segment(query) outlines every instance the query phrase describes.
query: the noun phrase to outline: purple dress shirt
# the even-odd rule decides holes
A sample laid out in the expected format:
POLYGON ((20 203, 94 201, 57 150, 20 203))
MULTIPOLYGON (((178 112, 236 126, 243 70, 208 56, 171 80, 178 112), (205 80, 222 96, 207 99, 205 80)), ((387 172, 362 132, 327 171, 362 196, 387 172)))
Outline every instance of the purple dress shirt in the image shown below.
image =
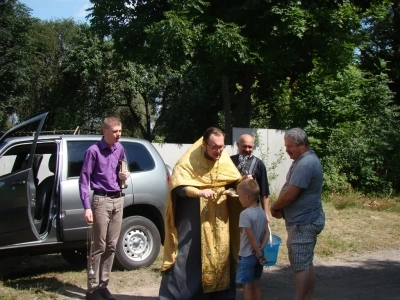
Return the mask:
POLYGON ((116 192, 121 190, 119 185, 118 171, 119 173, 118 162, 120 160, 124 160, 124 149, 120 143, 115 143, 112 149, 108 146, 103 137, 101 140, 87 149, 84 156, 84 161, 80 175, 79 182, 80 196, 84 209, 90 209, 91 207, 89 197, 90 196, 89 189, 105 192, 116 192))

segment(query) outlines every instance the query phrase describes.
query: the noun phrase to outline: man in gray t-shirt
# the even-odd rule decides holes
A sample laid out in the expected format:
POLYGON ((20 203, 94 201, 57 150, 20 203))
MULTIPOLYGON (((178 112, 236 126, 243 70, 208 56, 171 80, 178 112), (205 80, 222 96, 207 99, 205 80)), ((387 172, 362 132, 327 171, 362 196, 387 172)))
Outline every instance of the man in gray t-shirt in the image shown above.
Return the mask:
POLYGON ((323 175, 320 161, 313 150, 308 150, 297 159, 293 161, 292 165, 287 175, 285 184, 282 190, 283 192, 287 191, 289 186, 294 186, 302 190, 290 205, 282 208, 285 217, 285 221, 287 225, 294 224, 305 225, 313 223, 319 216, 321 208, 321 199, 323 175))
POLYGON ((286 151, 293 161, 286 178, 286 182, 282 188, 277 200, 271 207, 271 215, 276 218, 284 218, 288 235, 287 245, 290 264, 295 273, 295 299, 314 299, 314 290, 316 277, 313 262, 314 249, 317 241, 317 235, 323 230, 325 223, 325 216, 322 207, 321 196, 322 192, 323 172, 320 162, 314 151, 310 149, 308 138, 304 130, 298 128, 294 128, 287 131, 284 136, 286 151))

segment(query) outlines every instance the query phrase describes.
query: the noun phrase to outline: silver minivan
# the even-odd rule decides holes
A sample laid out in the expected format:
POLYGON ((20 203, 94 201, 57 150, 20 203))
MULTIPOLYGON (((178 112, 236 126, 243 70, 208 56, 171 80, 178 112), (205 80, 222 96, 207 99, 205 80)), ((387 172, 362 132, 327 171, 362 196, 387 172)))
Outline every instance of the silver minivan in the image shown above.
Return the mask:
MULTIPOLYGON (((84 262, 87 254, 86 243, 88 227, 83 217, 83 209, 79 195, 78 179, 83 162, 83 156, 86 149, 101 139, 101 135, 40 135, 47 113, 44 113, 20 124, 6 132, 0 139, 0 257, 15 255, 59 253, 69 262, 74 264, 84 262)), ((160 155, 150 142, 142 139, 130 138, 121 138, 120 141, 124 148, 128 169, 131 175, 124 190, 125 197, 122 228, 116 251, 115 263, 123 269, 134 269, 151 265, 157 259, 164 236, 164 224, 163 219, 169 179, 169 172, 160 155)))

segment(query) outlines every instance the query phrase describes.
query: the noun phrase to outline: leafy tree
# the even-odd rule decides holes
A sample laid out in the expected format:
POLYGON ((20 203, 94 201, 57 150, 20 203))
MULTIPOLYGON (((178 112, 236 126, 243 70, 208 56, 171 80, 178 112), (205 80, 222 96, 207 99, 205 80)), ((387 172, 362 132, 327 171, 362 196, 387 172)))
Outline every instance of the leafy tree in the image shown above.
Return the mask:
MULTIPOLYGON (((223 121, 222 123, 217 114, 223 110, 222 101, 214 101, 221 99, 221 95, 218 95, 220 85, 214 81, 209 81, 204 78, 206 75, 203 69, 193 66, 181 76, 176 76, 172 78, 168 89, 168 98, 165 103, 167 112, 160 118, 160 132, 166 141, 176 143, 192 143, 198 139, 208 127, 212 126, 223 127, 223 121)), ((228 137, 226 141, 228 144, 228 137)))
POLYGON ((4 128, 8 119, 11 114, 15 113, 15 106, 20 102, 25 100, 24 87, 28 80, 27 68, 28 60, 28 56, 26 50, 29 39, 29 29, 32 21, 29 8, 15 0, 1 0, 0 3, 0 92, 0 127, 4 128))
POLYGON ((360 53, 359 58, 361 67, 365 70, 378 74, 385 72, 392 81, 388 83, 395 96, 395 103, 400 105, 400 1, 396 0, 384 0, 373 4, 365 13, 363 20, 362 33, 362 42, 359 49, 360 53))
POLYGON ((280 118, 287 120, 282 128, 303 127, 309 134, 313 149, 317 152, 322 161, 325 175, 325 188, 334 191, 340 191, 347 190, 351 187, 364 192, 388 192, 397 185, 399 178, 399 173, 395 167, 399 158, 396 152, 399 138, 398 107, 392 103, 393 95, 388 86, 388 79, 386 75, 374 75, 360 71, 356 66, 352 66, 330 76, 323 76, 318 68, 313 72, 299 79, 295 87, 286 86, 286 95, 281 102, 280 118))
POLYGON ((373 76, 361 72, 357 75, 359 79, 360 100, 358 108, 355 114, 359 115, 356 119, 343 121, 332 130, 326 145, 325 153, 326 157, 334 157, 338 165, 338 175, 345 176, 352 187, 367 193, 382 193, 391 194, 394 189, 398 189, 400 176, 396 166, 399 162, 397 151, 399 144, 399 107, 393 104, 393 94, 388 87, 389 79, 385 74, 373 76))
MULTIPOLYGON (((34 19, 29 30, 29 43, 25 50, 27 52, 26 63, 27 67, 26 72, 27 81, 24 87, 24 93, 27 100, 17 103, 16 111, 20 119, 26 119, 33 115, 40 113, 44 111, 49 111, 49 115, 45 124, 45 128, 50 130, 57 126, 54 113, 58 107, 59 103, 64 100, 58 89, 62 79, 61 74, 61 66, 68 52, 74 47, 77 40, 79 26, 72 19, 68 19, 49 21, 42 21, 34 19)), ((58 127, 58 129, 69 129, 71 124, 62 124, 67 127, 58 127)))
POLYGON ((131 6, 129 1, 103 0, 92 0, 93 7, 91 24, 105 36, 112 36, 115 40, 116 49, 126 57, 149 61, 153 64, 166 64, 183 73, 192 64, 206 69, 213 68, 216 75, 212 78, 218 81, 220 86, 219 93, 223 94, 224 112, 224 121, 230 120, 230 109, 234 112, 232 122, 233 126, 248 127, 252 118, 254 105, 258 107, 268 104, 269 109, 274 109, 271 100, 275 88, 288 77, 292 85, 298 77, 313 70, 315 62, 324 61, 327 67, 338 68, 346 65, 351 58, 355 41, 352 32, 359 28, 359 17, 357 8, 349 2, 323 1, 216 1, 209 2, 196 0, 176 1, 137 1, 131 6), (254 97, 257 93, 261 97, 254 97))
POLYGON ((159 124, 158 118, 162 116, 168 106, 165 102, 168 98, 168 87, 172 81, 173 74, 160 67, 153 67, 120 59, 114 49, 113 40, 99 39, 87 26, 82 25, 79 43, 69 51, 63 63, 63 83, 62 90, 63 98, 69 101, 59 100, 57 108, 58 123, 66 119, 82 125, 83 129, 92 132, 98 131, 102 118, 106 115, 112 114, 121 117, 125 129, 127 129, 126 134, 141 137, 153 142, 158 132, 159 124))
POLYGON ((116 98, 115 104, 121 109, 122 114, 121 116, 124 123, 131 132, 136 132, 136 136, 152 141, 160 134, 160 123, 168 107, 168 102, 170 98, 170 92, 174 74, 169 73, 169 71, 162 68, 127 61, 123 62, 119 58, 114 65, 115 71, 109 81, 110 88, 112 88, 116 98))
POLYGON ((61 72, 62 79, 59 86, 60 98, 56 100, 57 106, 55 110, 55 125, 58 127, 64 127, 68 124, 72 124, 79 125, 84 130, 98 133, 102 122, 105 115, 110 114, 114 112, 113 99, 106 98, 106 91, 107 79, 113 71, 110 67, 112 63, 112 58, 110 54, 112 50, 112 42, 101 42, 97 37, 92 34, 89 27, 85 24, 80 24, 78 38, 74 46, 69 49, 62 62, 61 68, 61 72))

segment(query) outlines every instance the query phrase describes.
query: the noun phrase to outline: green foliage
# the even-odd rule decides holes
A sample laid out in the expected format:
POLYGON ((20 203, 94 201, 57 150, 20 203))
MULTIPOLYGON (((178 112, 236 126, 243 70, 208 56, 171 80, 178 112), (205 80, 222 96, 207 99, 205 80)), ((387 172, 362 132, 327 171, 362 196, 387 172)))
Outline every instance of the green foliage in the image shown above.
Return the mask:
MULTIPOLYGON (((311 138, 312 146, 317 152, 323 163, 325 175, 325 188, 334 191, 346 191, 351 187, 367 192, 378 192, 389 193, 392 188, 391 184, 398 181, 398 174, 389 163, 395 153, 393 146, 398 132, 398 108, 391 103, 393 95, 388 88, 386 75, 375 76, 358 71, 353 67, 339 74, 335 78, 324 77, 324 81, 319 83, 309 78, 311 82, 306 83, 309 88, 299 87, 300 94, 296 95, 298 91, 291 91, 295 97, 291 103, 297 103, 296 110, 304 119, 302 126, 306 129, 311 138)), ((323 77, 318 77, 317 81, 323 77)))
POLYGON ((358 60, 362 69, 375 74, 379 74, 383 72, 387 74, 391 80, 388 84, 391 89, 394 93, 394 102, 398 105, 400 105, 400 25, 400 5, 399 1, 393 1, 385 0, 374 3, 365 11, 363 21, 362 19, 361 42, 359 48, 358 60))
POLYGON ((326 203, 331 203, 335 209, 342 210, 352 208, 360 208, 375 211, 381 211, 400 212, 400 198, 396 197, 384 196, 377 194, 372 193, 368 194, 364 194, 359 192, 350 191, 340 194, 324 192, 323 196, 323 201, 326 203))
POLYGON ((221 126, 221 120, 218 115, 222 108, 222 104, 214 101, 217 87, 210 85, 203 81, 203 75, 202 71, 193 67, 181 76, 176 76, 170 79, 168 88, 167 103, 167 112, 163 116, 159 118, 160 130, 165 137, 166 141, 173 143, 192 143, 198 139, 209 126, 221 126))
POLYGON ((41 21, 30 17, 28 8, 15 0, 5 0, 0 3, 0 124, 4 128, 11 125, 10 118, 21 120, 43 111, 50 111, 45 129, 75 129, 78 125, 84 130, 97 133, 104 116, 114 114, 123 120, 125 134, 162 142, 189 143, 195 141, 208 126, 225 127, 227 134, 232 127, 278 128, 303 127, 309 134, 311 143, 324 165, 324 189, 338 194, 352 190, 390 194, 400 191, 399 152, 400 142, 398 109, 400 90, 399 3, 395 1, 335 1, 329 0, 307 1, 244 1, 160 0, 148 1, 92 0, 91 26, 76 23, 70 20, 41 21))
MULTIPOLYGON (((68 19, 49 21, 42 21, 35 19, 29 31, 30 40, 29 47, 25 50, 29 50, 29 64, 26 71, 29 79, 24 88, 26 97, 26 101, 20 102, 17 107, 17 115, 23 120, 43 112, 50 111, 44 129, 50 130, 55 129, 75 129, 78 124, 74 124, 58 122, 58 117, 56 113, 59 107, 62 97, 60 86, 63 82, 61 67, 67 53, 77 42, 79 31, 79 27, 72 19, 68 19)), ((63 114, 61 120, 67 116, 63 114)))
POLYGON ((90 29, 82 25, 79 41, 68 53, 63 62, 63 83, 61 87, 64 100, 67 98, 71 100, 66 102, 61 99, 57 108, 58 122, 65 120, 69 123, 73 120, 89 132, 96 132, 99 125, 105 115, 114 115, 120 117, 124 126, 124 134, 144 138, 152 142, 158 130, 158 119, 163 113, 167 107, 163 102, 167 94, 166 87, 170 79, 167 71, 163 69, 127 61, 121 60, 114 50, 114 43, 110 40, 101 40, 90 29), (79 112, 75 109, 80 107, 79 112))
POLYGON ((324 170, 324 189, 336 193, 342 193, 354 189, 369 193, 373 192, 389 194, 398 187, 399 173, 393 166, 397 164, 399 156, 395 150, 399 140, 398 107, 392 103, 393 95, 388 87, 389 80, 385 74, 374 75, 360 71, 356 66, 351 66, 333 73, 328 71, 322 66, 318 66, 311 72, 298 78, 295 85, 291 85, 288 79, 277 90, 280 97, 276 97, 275 113, 282 124, 281 128, 303 127, 309 135, 312 148, 316 151, 322 162, 324 170))
POLYGON ((113 71, 110 67, 112 60, 112 43, 107 41, 103 42, 98 39, 90 30, 86 25, 80 25, 78 38, 75 45, 69 49, 62 61, 61 71, 62 79, 59 89, 61 97, 57 100, 57 107, 55 111, 55 126, 60 126, 64 127, 70 124, 80 125, 83 130, 98 133, 102 121, 105 115, 112 114, 116 111, 113 102, 114 99, 106 97, 106 91, 109 78, 113 71))
MULTIPOLYGON (((204 74, 213 74, 207 78, 203 75, 204 84, 221 86, 221 78, 228 77, 229 85, 229 97, 224 97, 224 120, 232 120, 232 126, 249 127, 253 119, 253 107, 260 122, 263 116, 273 114, 275 107, 274 97, 279 97, 275 90, 288 77, 290 86, 301 76, 310 72, 316 63, 323 62, 325 68, 335 70, 348 64, 351 59, 356 39, 353 33, 359 28, 360 15, 357 8, 349 2, 323 1, 312 1, 302 2, 291 0, 283 3, 278 1, 201 1, 195 0, 137 1, 131 6, 129 1, 103 0, 91 0, 94 5, 91 16, 91 24, 102 36, 110 36, 114 39, 116 51, 127 59, 151 65, 166 66, 184 74, 192 68, 203 69, 204 74)), ((219 106, 217 102, 221 97, 215 95, 212 106, 219 106)), ((276 118, 272 115, 271 120, 277 124, 276 118)), ((215 92, 222 94, 221 87, 215 92)), ((191 85, 182 87, 188 89, 191 85)))
POLYGON ((24 91, 24 87, 29 81, 27 70, 29 62, 29 57, 27 50, 29 43, 29 29, 32 22, 29 9, 24 5, 15 0, 2 0, 0 3, 0 90, 0 127, 4 128, 6 126, 8 117, 12 114, 16 112, 15 106, 21 101, 25 101, 27 97, 24 91))
POLYGON ((342 172, 342 166, 341 162, 338 157, 332 156, 328 156, 330 157, 325 157, 322 161, 323 168, 324 172, 324 178, 323 185, 324 189, 333 193, 337 193, 341 194, 349 192, 351 190, 351 186, 347 178, 346 174, 342 172))

